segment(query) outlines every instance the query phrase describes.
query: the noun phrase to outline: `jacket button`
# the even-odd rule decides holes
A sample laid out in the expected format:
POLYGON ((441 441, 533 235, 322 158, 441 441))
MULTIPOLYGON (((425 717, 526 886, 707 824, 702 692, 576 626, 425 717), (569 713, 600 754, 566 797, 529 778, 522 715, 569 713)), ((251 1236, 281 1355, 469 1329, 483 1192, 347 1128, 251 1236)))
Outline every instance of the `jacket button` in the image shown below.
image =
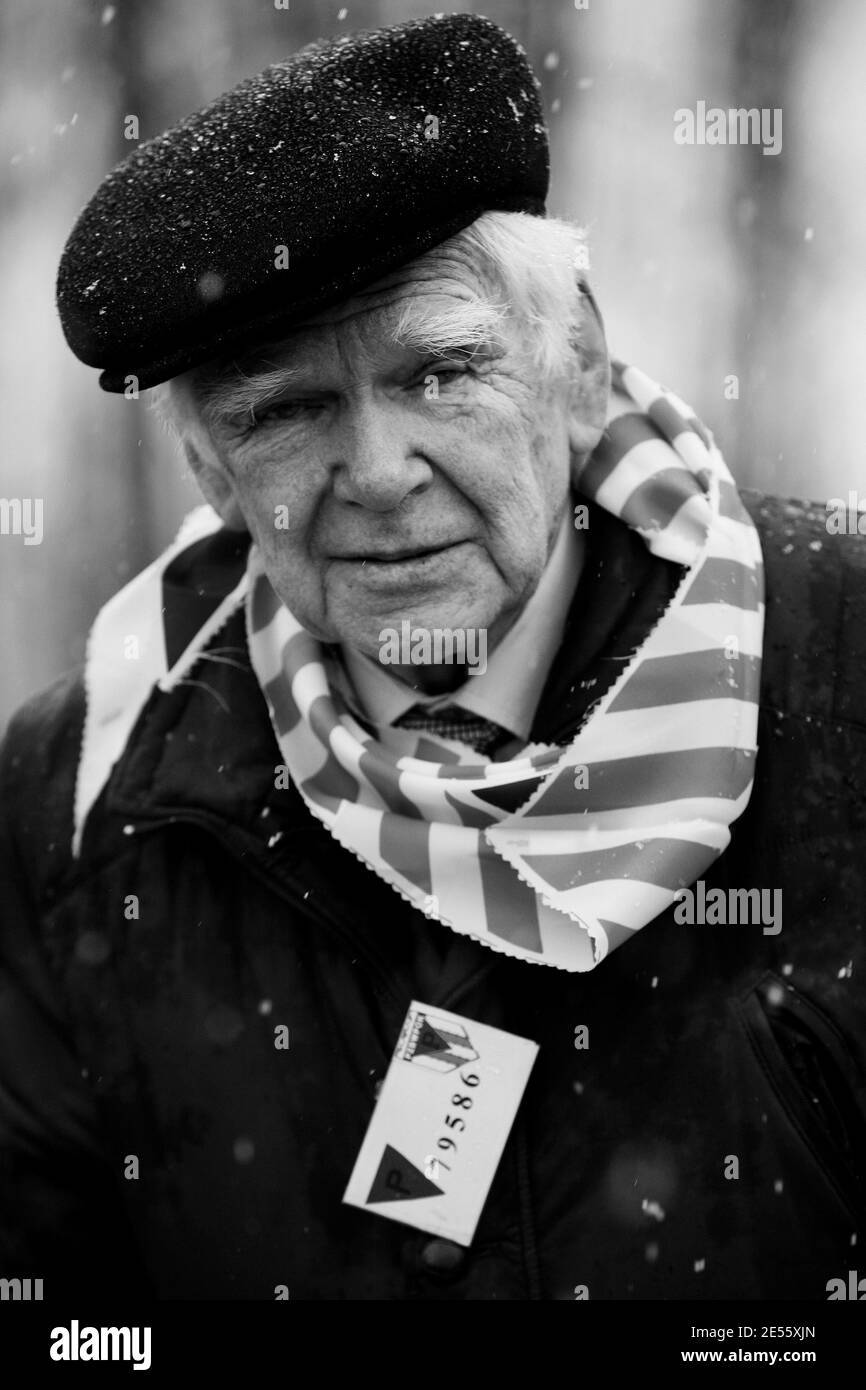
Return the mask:
POLYGON ((426 1269, 440 1274, 455 1273, 461 1268, 465 1261, 466 1253, 464 1249, 450 1240, 439 1238, 434 1238, 425 1245, 420 1253, 420 1261, 426 1269))

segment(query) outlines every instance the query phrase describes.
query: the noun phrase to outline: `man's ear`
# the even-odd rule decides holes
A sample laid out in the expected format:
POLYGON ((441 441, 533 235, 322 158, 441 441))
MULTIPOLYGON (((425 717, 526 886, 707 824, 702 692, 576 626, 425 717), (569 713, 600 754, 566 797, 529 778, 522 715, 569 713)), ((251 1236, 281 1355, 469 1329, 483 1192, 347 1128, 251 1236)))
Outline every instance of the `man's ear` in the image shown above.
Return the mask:
POLYGON ((205 499, 215 510, 229 529, 246 532, 248 528, 239 506, 232 482, 209 439, 205 437, 202 429, 196 429, 194 436, 186 430, 182 442, 185 456, 205 499))
POLYGON ((569 435, 574 462, 578 464, 595 449, 605 428, 610 390, 610 364, 604 329, 600 313, 588 286, 582 285, 581 306, 581 319, 573 342, 575 361, 570 408, 569 435))

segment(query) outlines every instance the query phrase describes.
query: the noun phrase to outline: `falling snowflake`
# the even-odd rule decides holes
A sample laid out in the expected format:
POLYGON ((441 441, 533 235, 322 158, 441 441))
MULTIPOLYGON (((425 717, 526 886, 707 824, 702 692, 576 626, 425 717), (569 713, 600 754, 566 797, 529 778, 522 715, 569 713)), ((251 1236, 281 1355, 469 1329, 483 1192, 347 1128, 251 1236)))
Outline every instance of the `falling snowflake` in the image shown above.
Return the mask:
POLYGON ((95 931, 85 931, 78 940, 75 947, 75 954, 78 961, 86 965, 93 966, 104 964, 111 954, 111 944, 109 938, 100 933, 95 931))
POLYGON ((665 1219, 665 1211, 657 1201, 644 1198, 641 1205, 641 1210, 648 1215, 653 1217, 660 1222, 665 1219))
POLYGON ((207 303, 212 302, 222 296, 225 287, 225 283, 222 276, 215 272, 210 271, 204 273, 199 277, 196 288, 201 298, 207 303))

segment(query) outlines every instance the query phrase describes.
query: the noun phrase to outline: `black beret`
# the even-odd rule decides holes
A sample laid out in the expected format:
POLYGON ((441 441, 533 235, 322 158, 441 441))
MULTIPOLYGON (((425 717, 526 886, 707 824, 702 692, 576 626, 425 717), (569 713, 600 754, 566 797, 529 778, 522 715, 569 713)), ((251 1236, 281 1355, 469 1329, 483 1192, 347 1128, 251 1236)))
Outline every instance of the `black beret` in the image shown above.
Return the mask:
POLYGON ((489 209, 544 215, 549 176, 548 145, 535 76, 521 47, 499 27, 478 15, 441 15, 309 45, 225 94, 169 131, 139 146, 105 179, 73 227, 59 266, 57 297, 62 327, 72 351, 88 365, 101 368, 100 386, 121 392, 130 374, 143 390, 240 345, 248 338, 309 317, 448 238, 489 209))

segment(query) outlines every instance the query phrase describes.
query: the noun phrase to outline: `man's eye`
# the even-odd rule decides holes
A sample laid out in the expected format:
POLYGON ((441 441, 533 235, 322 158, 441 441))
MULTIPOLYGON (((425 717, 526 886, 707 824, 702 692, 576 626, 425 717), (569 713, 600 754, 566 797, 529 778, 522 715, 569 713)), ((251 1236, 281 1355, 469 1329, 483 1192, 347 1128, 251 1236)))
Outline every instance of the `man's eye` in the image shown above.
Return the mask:
POLYGON ((278 401, 250 412, 249 421, 249 429, 256 429, 273 422, 280 420, 294 420, 316 408, 316 402, 308 400, 298 399, 299 400, 278 401))
POLYGON ((468 374, 469 367, 467 362, 434 360, 425 367, 421 375, 422 385, 429 376, 434 376, 441 383, 445 380, 457 378, 468 374))

